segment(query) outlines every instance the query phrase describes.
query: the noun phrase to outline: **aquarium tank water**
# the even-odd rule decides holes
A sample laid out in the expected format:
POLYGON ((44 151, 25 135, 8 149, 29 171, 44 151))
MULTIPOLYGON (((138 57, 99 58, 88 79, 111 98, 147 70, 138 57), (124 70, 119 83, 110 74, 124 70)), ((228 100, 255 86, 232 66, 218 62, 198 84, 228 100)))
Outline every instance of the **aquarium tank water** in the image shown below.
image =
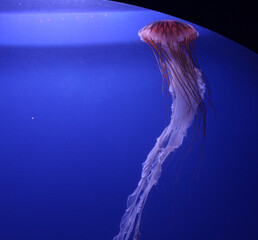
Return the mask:
POLYGON ((257 54, 238 44, 216 33, 190 22, 155 11, 125 4, 101 0, 47 1, 13 0, 1 5, 0 14, 0 239, 5 240, 191 240, 257 239, 258 189, 257 137, 258 63, 257 54))

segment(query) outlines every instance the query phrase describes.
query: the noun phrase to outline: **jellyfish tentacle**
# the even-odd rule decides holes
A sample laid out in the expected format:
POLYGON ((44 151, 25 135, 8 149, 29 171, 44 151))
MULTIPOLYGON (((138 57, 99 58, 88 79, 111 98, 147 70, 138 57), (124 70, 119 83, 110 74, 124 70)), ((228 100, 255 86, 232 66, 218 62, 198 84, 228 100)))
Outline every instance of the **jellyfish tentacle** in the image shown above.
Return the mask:
MULTIPOLYGON (((112 240, 128 240, 130 235, 133 230, 136 218, 140 216, 147 198, 148 194, 152 187, 152 186, 156 184, 158 178, 153 182, 154 173, 153 175, 156 164, 155 162, 162 151, 162 146, 166 143, 170 134, 167 132, 168 126, 162 133, 159 138, 158 138, 154 147, 149 154, 146 160, 143 164, 143 168, 141 178, 136 189, 128 198, 126 211, 122 218, 120 226, 120 233, 112 240)), ((137 225, 139 226, 140 221, 137 225)))
MULTIPOLYGON (((120 227, 120 233, 112 240, 128 240, 135 226, 134 240, 137 240, 139 236, 139 229, 142 212, 149 193, 153 186, 157 184, 159 178, 161 173, 163 163, 169 154, 177 149, 183 143, 183 139, 186 135, 187 130, 189 126, 193 120, 195 111, 193 111, 188 120, 186 125, 184 121, 184 127, 180 122, 180 118, 176 115, 172 115, 170 123, 168 126, 157 139, 156 143, 143 164, 142 175, 137 187, 133 193, 128 197, 127 205, 127 209, 122 219, 120 227)), ((178 103, 177 99, 175 99, 172 105, 172 111, 177 112, 177 108, 181 106, 178 103)))

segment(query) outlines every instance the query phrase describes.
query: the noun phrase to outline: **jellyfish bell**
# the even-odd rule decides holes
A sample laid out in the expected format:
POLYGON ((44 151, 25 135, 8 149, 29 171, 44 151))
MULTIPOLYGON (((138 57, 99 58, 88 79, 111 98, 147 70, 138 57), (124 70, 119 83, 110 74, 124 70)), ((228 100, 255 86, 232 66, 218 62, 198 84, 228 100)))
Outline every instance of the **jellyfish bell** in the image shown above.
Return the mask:
POLYGON ((199 33, 190 25, 182 22, 169 20, 159 21, 150 24, 141 29, 138 34, 142 41, 148 44, 151 48, 156 58, 163 80, 168 86, 168 92, 172 98, 171 113, 172 111, 170 122, 157 139, 156 143, 143 164, 141 178, 136 189, 128 198, 126 211, 123 216, 120 225, 120 232, 112 240, 129 240, 132 232, 134 232, 133 239, 138 240, 140 235, 140 225, 142 212, 149 193, 153 186, 157 184, 162 169, 162 165, 172 151, 173 152, 181 146, 184 138, 187 134, 187 130, 195 119, 198 112, 200 112, 203 120, 204 136, 205 132, 206 104, 204 103, 205 91, 210 85, 205 84, 205 78, 197 62, 195 55, 195 41, 199 33))
POLYGON ((197 38, 199 34, 198 33, 193 26, 182 22, 170 20, 164 21, 157 21, 146 26, 139 31, 138 34, 141 40, 152 46, 155 45, 160 47, 167 51, 168 55, 171 51, 180 52, 183 45, 190 46, 190 43, 194 43, 197 38))
POLYGON ((191 41, 196 39, 199 35, 197 31, 191 25, 181 22, 172 20, 168 20, 164 21, 157 21, 150 24, 141 29, 138 33, 138 34, 141 39, 141 40, 146 42, 151 41, 162 44, 162 45, 173 46, 177 47, 187 39, 191 41))

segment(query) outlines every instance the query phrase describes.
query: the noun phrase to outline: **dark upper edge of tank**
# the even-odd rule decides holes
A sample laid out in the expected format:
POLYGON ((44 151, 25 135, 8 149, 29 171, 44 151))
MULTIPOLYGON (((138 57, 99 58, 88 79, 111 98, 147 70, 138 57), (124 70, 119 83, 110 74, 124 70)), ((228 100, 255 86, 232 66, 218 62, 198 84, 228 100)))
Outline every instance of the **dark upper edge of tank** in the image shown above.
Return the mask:
POLYGON ((67 1, 40 0, 35 1, 29 0, 0 0, 0 13, 17 12, 17 13, 30 12, 83 12, 92 11, 96 12, 101 11, 131 11, 144 10, 146 9, 135 6, 122 3, 114 2, 106 0, 89 0, 67 1))

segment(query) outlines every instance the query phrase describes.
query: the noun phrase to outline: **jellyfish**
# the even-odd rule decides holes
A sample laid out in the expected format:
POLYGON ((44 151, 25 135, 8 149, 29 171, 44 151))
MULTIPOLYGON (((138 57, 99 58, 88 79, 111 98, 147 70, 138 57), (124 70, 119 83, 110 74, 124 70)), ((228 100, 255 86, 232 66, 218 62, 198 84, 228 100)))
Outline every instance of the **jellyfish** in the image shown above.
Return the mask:
POLYGON ((198 64, 195 54, 195 44, 198 34, 194 27, 181 21, 167 20, 163 20, 154 22, 142 28, 138 33, 141 40, 150 46, 156 58, 162 77, 163 83, 166 87, 166 91, 172 99, 171 114, 170 122, 157 139, 153 149, 151 150, 142 166, 141 178, 136 189, 127 199, 127 208, 121 220, 119 233, 112 240, 128 240, 133 233, 133 239, 138 240, 140 235, 140 225, 143 209, 150 191, 154 185, 156 185, 161 174, 162 165, 169 155, 180 147, 187 134, 187 130, 193 122, 199 127, 201 122, 203 123, 203 138, 205 135, 205 124, 207 107, 204 100, 206 99, 211 102, 209 94, 205 94, 205 89, 209 90, 209 86, 207 81, 198 64))

